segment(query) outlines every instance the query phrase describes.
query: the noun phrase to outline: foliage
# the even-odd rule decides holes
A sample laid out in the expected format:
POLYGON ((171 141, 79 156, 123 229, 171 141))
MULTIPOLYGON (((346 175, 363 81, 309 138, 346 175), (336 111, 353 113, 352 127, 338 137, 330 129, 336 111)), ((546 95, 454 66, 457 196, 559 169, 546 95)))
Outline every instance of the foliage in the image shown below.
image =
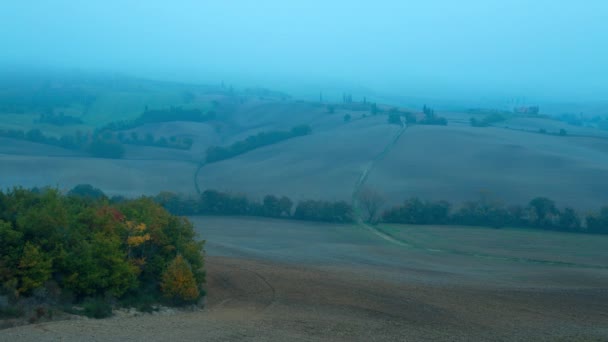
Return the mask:
POLYGON ((29 294, 35 289, 41 287, 50 278, 52 269, 52 259, 47 255, 41 251, 39 247, 27 241, 24 246, 21 258, 18 265, 17 274, 21 281, 18 290, 20 293, 29 294))
POLYGON ((182 196, 169 192, 163 192, 154 197, 155 201, 174 214, 183 215, 245 215, 278 218, 288 218, 332 222, 354 222, 354 216, 352 208, 348 203, 341 201, 337 202, 321 201, 304 201, 297 204, 296 211, 292 216, 292 209, 294 204, 291 199, 285 196, 280 197, 272 195, 266 195, 261 202, 252 200, 241 194, 234 194, 212 190, 205 190, 200 196, 198 200, 182 196))
MULTIPOLYGON (((142 198, 110 204, 105 196, 95 198, 72 195, 66 197, 54 189, 44 189, 37 191, 16 188, 6 192, 0 191, 0 281, 3 285, 2 292, 14 296, 30 296, 50 282, 57 284, 59 291, 72 294, 77 301, 86 298, 121 298, 138 295, 143 292, 160 295, 161 277, 170 262, 179 254, 191 265, 191 272, 196 284, 202 284, 205 279, 202 251, 203 243, 197 241, 192 224, 184 218, 173 216, 151 199, 142 198)), ((91 313, 95 316, 99 312, 97 303, 91 303, 91 313)))
POLYGON ((352 206, 343 201, 333 202, 318 200, 304 200, 306 201, 299 202, 295 209, 294 218, 302 220, 342 223, 354 222, 354 214, 352 206))
POLYGON ((379 210, 384 203, 385 199, 381 194, 374 190, 370 188, 365 187, 357 193, 357 200, 361 207, 365 211, 366 217, 364 218, 367 222, 371 222, 375 220, 379 210))
POLYGON ((112 306, 106 301, 99 297, 95 297, 93 298, 88 298, 84 300, 83 307, 85 316, 92 318, 97 318, 97 319, 109 317, 112 315, 112 306))
POLYGON ((385 222, 415 224, 445 224, 449 222, 450 203, 443 201, 436 202, 424 201, 424 202, 417 198, 413 198, 408 200, 404 201, 403 205, 393 207, 385 211, 382 215, 382 220, 385 222))
POLYGON ((306 125, 301 125, 292 128, 290 131, 280 131, 262 132, 252 136, 247 137, 245 140, 238 141, 227 147, 212 146, 207 149, 206 162, 211 163, 231 158, 238 155, 242 154, 261 147, 273 144, 296 137, 310 134, 312 130, 310 126, 306 125))
POLYGON ((507 226, 571 232, 603 234, 608 234, 608 207, 602 208, 600 212, 586 215, 584 227, 580 214, 573 209, 567 207, 560 210, 552 200, 544 197, 538 197, 530 201, 526 207, 516 206, 507 206, 502 202, 488 199, 487 195, 478 200, 466 202, 452 212, 450 203, 444 201, 436 202, 424 201, 414 198, 405 201, 403 205, 393 207, 384 211, 382 215, 382 221, 389 223, 420 224, 450 224, 493 227, 498 228, 507 226))
POLYGON ((203 113, 200 109, 184 109, 180 107, 171 107, 167 109, 151 110, 146 109, 141 115, 134 120, 130 121, 121 121, 109 123, 100 129, 100 131, 116 131, 132 129, 145 124, 154 123, 158 123, 175 121, 206 122, 212 120, 216 117, 215 113, 211 111, 207 113, 203 113))
POLYGON ((68 196, 74 196, 84 198, 88 198, 94 200, 99 200, 107 197, 106 196, 101 189, 96 188, 89 184, 78 184, 67 193, 68 196))
POLYGON ((471 126, 476 127, 487 127, 492 125, 493 124, 504 121, 508 118, 498 113, 492 113, 479 120, 475 118, 471 118, 470 120, 471 126))
POLYGON ((601 208, 600 212, 596 214, 591 214, 586 217, 587 230, 589 233, 602 234, 608 234, 608 207, 605 206, 601 208))
POLYGON ((198 287, 189 263, 181 255, 177 255, 162 274, 161 288, 164 296, 178 302, 191 302, 197 300, 200 294, 198 287))

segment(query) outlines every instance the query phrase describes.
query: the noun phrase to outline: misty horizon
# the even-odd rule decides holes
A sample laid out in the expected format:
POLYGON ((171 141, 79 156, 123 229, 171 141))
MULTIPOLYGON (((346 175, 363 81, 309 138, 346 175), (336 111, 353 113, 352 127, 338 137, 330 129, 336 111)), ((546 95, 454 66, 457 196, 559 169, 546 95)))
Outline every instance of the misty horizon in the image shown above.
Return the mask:
POLYGON ((0 20, 11 29, 0 34, 6 50, 0 58, 0 67, 7 70, 50 69, 117 72, 152 79, 208 84, 224 82, 244 87, 265 87, 285 91, 301 98, 317 98, 320 91, 337 98, 344 91, 360 96, 445 100, 462 104, 498 103, 521 99, 534 103, 561 102, 604 102, 608 87, 602 76, 608 73, 608 49, 601 46, 608 29, 603 19, 608 13, 608 3, 591 1, 584 4, 516 1, 461 1, 456 4, 445 1, 434 1, 422 3, 382 1, 369 5, 341 1, 328 4, 319 1, 288 3, 269 1, 253 4, 243 1, 221 4, 187 1, 170 4, 157 1, 104 2, 83 4, 65 0, 51 3, 22 2, 3 5, 0 20))

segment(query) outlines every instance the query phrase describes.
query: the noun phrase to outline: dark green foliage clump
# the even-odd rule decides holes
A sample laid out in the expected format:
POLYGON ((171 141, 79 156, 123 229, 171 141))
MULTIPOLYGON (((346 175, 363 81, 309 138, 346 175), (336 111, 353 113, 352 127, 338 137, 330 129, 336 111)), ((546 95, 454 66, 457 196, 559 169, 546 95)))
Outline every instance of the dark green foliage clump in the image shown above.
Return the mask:
POLYGON ((406 200, 403 205, 394 207, 387 210, 383 213, 382 218, 383 222, 414 224, 445 224, 449 222, 449 213, 450 207, 449 203, 445 201, 435 202, 428 201, 424 202, 417 198, 411 198, 413 199, 406 200))
POLYGON ((112 316, 112 306, 106 301, 102 298, 94 297, 96 298, 89 298, 85 299, 83 303, 84 315, 91 318, 98 318, 96 319, 104 318, 112 316))
POLYGON ((312 131, 311 127, 307 125, 301 125, 292 128, 290 131, 280 131, 262 132, 252 136, 247 137, 245 140, 238 141, 227 147, 212 146, 207 149, 206 163, 211 163, 231 158, 238 155, 242 154, 261 147, 273 144, 296 137, 310 134, 312 131))
POLYGON ((382 215, 382 221, 389 223, 418 224, 449 224, 479 226, 487 226, 496 228, 507 227, 517 227, 568 232, 603 234, 608 234, 608 207, 603 207, 599 213, 588 214, 584 217, 569 207, 559 209, 553 201, 544 197, 537 197, 530 201, 527 206, 506 206, 503 202, 490 200, 484 197, 479 200, 466 202, 453 212, 449 203, 444 201, 434 202, 426 201, 424 202, 416 198, 406 200, 403 205, 393 207, 384 211, 382 215))
POLYGON ((492 125, 493 124, 504 121, 508 118, 498 113, 492 113, 494 114, 490 114, 479 120, 475 118, 471 118, 470 120, 471 126, 476 127, 487 127, 492 125))
POLYGON ((600 212, 596 214, 591 214, 586 217, 587 231, 591 233, 602 234, 608 234, 608 206, 606 206, 601 208, 600 212))
POLYGON ((343 201, 333 202, 318 200, 304 200, 306 201, 299 202, 295 210, 293 217, 296 219, 314 221, 318 221, 342 223, 354 222, 354 213, 351 205, 343 201))
POLYGON ((299 202, 293 214, 292 209, 294 204, 291 199, 285 196, 280 197, 272 195, 265 196, 262 201, 251 200, 243 195, 227 193, 214 190, 205 190, 198 199, 186 198, 170 192, 163 192, 155 197, 155 201, 174 214, 183 215, 232 215, 239 216, 244 215, 277 218, 288 218, 304 220, 331 222, 354 222, 354 215, 352 206, 344 201, 335 202, 310 200, 299 202))

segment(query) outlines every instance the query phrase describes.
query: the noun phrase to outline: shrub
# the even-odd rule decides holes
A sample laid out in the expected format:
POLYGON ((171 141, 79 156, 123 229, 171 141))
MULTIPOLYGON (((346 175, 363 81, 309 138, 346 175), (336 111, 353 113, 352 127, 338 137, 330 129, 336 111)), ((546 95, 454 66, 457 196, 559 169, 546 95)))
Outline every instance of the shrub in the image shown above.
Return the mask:
POLYGON ((97 200, 101 199, 106 198, 106 196, 101 189, 96 188, 89 184, 78 184, 67 193, 68 196, 74 196, 84 198, 88 198, 93 200, 97 200))
POLYGON ((168 265, 162 276, 161 289, 165 297, 178 302, 192 302, 198 299, 200 295, 200 293, 190 265, 181 255, 177 255, 173 261, 168 265))
MULTIPOLYGON (((32 296, 46 301, 47 297, 60 298, 62 302, 78 301, 85 297, 102 298, 110 297, 119 299, 144 293, 160 297, 160 285, 166 265, 179 254, 192 268, 191 273, 197 285, 205 281, 202 252, 203 242, 197 241, 193 225, 184 218, 174 217, 148 197, 111 204, 104 198, 98 200, 76 196, 64 196, 56 189, 26 190, 17 188, 7 192, 0 191, 0 280, 2 287, 1 292, 14 301, 21 296, 32 296)), ((98 316, 100 303, 90 298, 89 302, 91 315, 98 316)))
POLYGON ((85 316, 92 318, 98 318, 96 319, 105 318, 112 316, 112 306, 103 299, 98 297, 92 298, 86 298, 82 306, 84 310, 83 312, 85 316))

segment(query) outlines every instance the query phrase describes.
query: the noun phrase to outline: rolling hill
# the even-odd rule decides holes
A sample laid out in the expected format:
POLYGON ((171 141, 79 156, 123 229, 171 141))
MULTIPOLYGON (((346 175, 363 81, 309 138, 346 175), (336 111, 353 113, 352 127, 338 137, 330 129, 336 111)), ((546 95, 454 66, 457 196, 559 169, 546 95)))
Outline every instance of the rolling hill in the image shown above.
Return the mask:
MULTIPOLYGON (((560 204, 586 210, 608 204, 608 185, 603 181, 608 173, 608 133, 597 128, 572 126, 549 118, 531 118, 513 117, 487 128, 470 127, 468 120, 472 115, 462 112, 437 113, 448 118, 448 126, 411 125, 386 154, 370 168, 371 162, 387 147, 399 130, 399 126, 388 124, 386 114, 392 106, 380 105, 381 112, 374 116, 369 103, 332 104, 294 100, 283 94, 257 90, 234 91, 221 87, 207 87, 147 81, 106 81, 61 84, 72 93, 93 94, 89 114, 82 114, 85 124, 74 127, 55 127, 56 132, 68 132, 133 117, 144 102, 140 95, 144 93, 162 109, 173 105, 215 112, 215 118, 206 122, 170 121, 146 124, 116 132, 128 136, 180 137, 193 140, 191 148, 184 150, 152 146, 125 145, 125 156, 121 160, 93 158, 83 152, 7 138, 0 139, 0 186, 54 186, 68 188, 80 183, 90 183, 112 194, 128 195, 151 194, 164 190, 190 195, 196 194, 194 175, 197 165, 205 159, 205 151, 212 146, 227 146, 261 132, 288 130, 296 125, 305 124, 312 128, 312 134, 287 140, 204 166, 197 175, 200 189, 215 189, 245 194, 258 198, 266 194, 286 195, 294 199, 350 200, 354 187, 363 171, 369 168, 367 185, 383 193, 389 206, 412 196, 436 200, 444 199, 455 203, 478 199, 480 192, 509 203, 524 204, 535 196, 548 196, 560 204), (539 134, 541 128, 552 134, 565 127, 569 135, 539 134), (116 107, 108 106, 109 98, 117 98, 116 107), (126 110, 121 102, 128 102, 131 109, 126 110)), ((0 116, 0 129, 23 129, 48 127, 31 121, 37 107, 21 113, 9 109, 28 102, 17 102, 12 106, 5 106, 0 116)), ((51 95, 59 91, 50 84, 37 86, 51 95)), ((14 99, 15 93, 3 90, 0 95, 14 99)), ((58 108, 82 106, 64 102, 58 108)), ((419 112, 401 108, 401 112, 419 112)))

